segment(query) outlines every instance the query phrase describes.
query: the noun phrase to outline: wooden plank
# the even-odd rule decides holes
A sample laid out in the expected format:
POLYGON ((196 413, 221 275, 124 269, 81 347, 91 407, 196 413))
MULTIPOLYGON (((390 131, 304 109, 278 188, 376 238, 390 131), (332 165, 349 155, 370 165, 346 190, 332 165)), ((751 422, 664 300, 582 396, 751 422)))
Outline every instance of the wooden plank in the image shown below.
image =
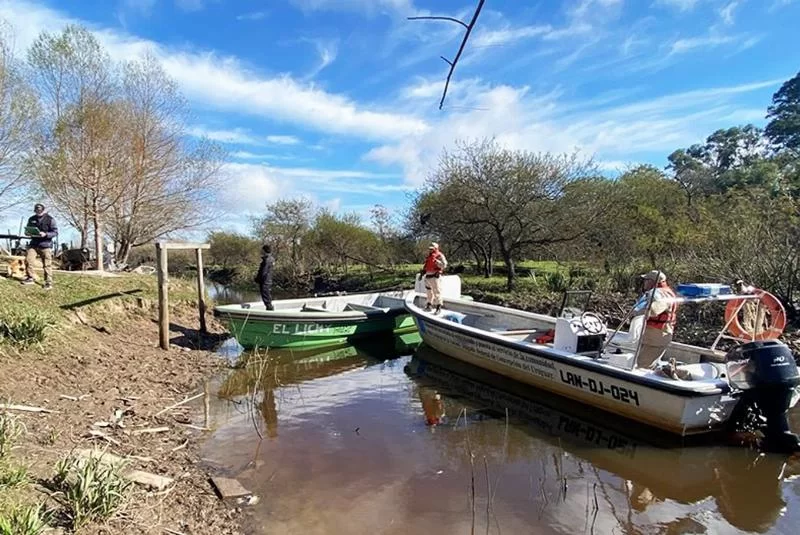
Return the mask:
POLYGON ((204 278, 204 271, 203 264, 202 249, 198 248, 196 251, 196 258, 198 277, 198 301, 200 325, 200 333, 207 334, 206 317, 205 289, 204 278))
POLYGON ((252 495, 252 493, 246 489, 235 479, 219 477, 212 477, 211 480, 221 499, 225 500, 234 498, 247 497, 252 495))
POLYGON ((169 337, 168 282, 168 253, 167 249, 163 247, 161 242, 156 242, 157 262, 158 289, 159 309, 159 344, 162 350, 169 350, 169 337))
POLYGON ((141 429, 131 431, 131 435, 138 436, 144 434, 155 434, 165 432, 169 432, 170 428, 166 426, 161 427, 141 429))
POLYGON ((163 248, 171 250, 187 250, 206 249, 210 249, 210 244, 204 243, 192 243, 170 242, 156 242, 157 248, 159 245, 163 248))
POLYGON ((59 411, 38 407, 27 406, 21 405, 0 404, 0 410, 13 411, 25 412, 40 413, 58 413, 59 411))

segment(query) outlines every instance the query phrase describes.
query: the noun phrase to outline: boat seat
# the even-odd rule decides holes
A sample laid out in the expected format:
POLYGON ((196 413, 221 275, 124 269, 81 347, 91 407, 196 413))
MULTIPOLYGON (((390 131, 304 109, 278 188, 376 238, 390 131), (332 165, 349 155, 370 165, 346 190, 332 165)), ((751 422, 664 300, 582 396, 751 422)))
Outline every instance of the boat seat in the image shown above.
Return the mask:
POLYGON ((373 306, 354 303, 347 303, 343 311, 354 311, 367 312, 376 311, 385 312, 389 310, 388 308, 381 308, 373 306))
POLYGON ((691 376, 691 380, 698 381, 715 379, 719 378, 720 373, 720 369, 712 364, 708 363, 697 363, 691 364, 678 365, 677 368, 688 372, 691 376))
POLYGON ((301 307, 301 312, 317 312, 330 313, 331 311, 321 307, 309 306, 305 304, 304 304, 302 308, 301 307))

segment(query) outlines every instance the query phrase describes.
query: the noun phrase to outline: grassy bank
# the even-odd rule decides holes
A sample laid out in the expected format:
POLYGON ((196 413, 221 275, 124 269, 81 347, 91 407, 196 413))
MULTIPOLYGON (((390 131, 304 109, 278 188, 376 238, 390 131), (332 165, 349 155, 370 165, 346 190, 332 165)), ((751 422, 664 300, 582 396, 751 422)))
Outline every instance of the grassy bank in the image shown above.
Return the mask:
MULTIPOLYGON (((35 344, 45 344, 57 334, 68 335, 71 327, 86 320, 87 315, 102 320, 103 324, 114 326, 124 321, 132 314, 144 316, 153 312, 157 307, 158 289, 156 277, 148 275, 124 274, 117 276, 99 276, 74 272, 56 274, 55 288, 47 292, 38 285, 23 286, 15 279, 0 278, 0 347, 9 345, 26 347, 35 344)), ((196 305, 197 296, 193 281, 172 277, 168 283, 171 308, 186 308, 196 305)))

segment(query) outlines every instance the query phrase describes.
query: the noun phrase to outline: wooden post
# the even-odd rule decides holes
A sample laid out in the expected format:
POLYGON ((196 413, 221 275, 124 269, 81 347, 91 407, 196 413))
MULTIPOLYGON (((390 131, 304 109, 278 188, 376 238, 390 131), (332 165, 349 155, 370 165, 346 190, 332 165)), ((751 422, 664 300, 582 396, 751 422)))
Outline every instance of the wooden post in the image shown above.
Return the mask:
POLYGON ((168 250, 165 244, 158 242, 156 243, 157 261, 158 291, 159 305, 159 342, 161 349, 169 350, 169 329, 168 274, 168 250))
POLYGON ((205 297, 204 274, 202 253, 202 249, 198 248, 196 251, 196 259, 198 275, 198 301, 200 325, 200 334, 207 334, 206 317, 205 319, 206 309, 205 297))

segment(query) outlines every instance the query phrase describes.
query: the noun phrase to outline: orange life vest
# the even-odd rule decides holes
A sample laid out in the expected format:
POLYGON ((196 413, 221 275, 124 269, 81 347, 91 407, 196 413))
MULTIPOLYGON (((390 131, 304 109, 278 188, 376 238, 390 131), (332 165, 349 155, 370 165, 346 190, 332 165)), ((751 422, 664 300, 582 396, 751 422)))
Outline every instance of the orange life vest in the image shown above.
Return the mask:
POLYGON ((442 256, 443 256, 441 252, 437 250, 429 254, 426 258, 424 266, 425 273, 442 273, 443 269, 437 264, 437 260, 442 256))
MULTIPOLYGON (((667 310, 658 315, 649 317, 646 322, 646 326, 658 329, 662 329, 667 325, 671 325, 674 329, 677 319, 677 310, 678 306, 676 302, 672 302, 667 310)), ((659 283, 654 290, 654 293, 657 289, 670 298, 675 298, 676 296, 675 292, 665 283, 659 283)))

